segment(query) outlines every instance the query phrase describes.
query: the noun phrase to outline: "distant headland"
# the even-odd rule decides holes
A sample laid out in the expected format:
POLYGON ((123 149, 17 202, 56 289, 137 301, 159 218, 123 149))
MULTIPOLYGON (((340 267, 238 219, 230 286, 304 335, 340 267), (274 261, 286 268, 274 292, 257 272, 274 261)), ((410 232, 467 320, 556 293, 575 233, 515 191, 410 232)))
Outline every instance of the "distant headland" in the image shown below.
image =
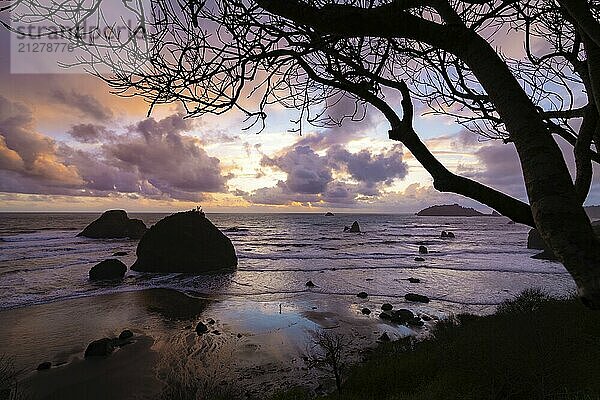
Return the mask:
POLYGON ((476 216, 498 216, 499 214, 495 213, 489 214, 485 214, 478 211, 472 208, 468 208, 461 206, 458 204, 451 205, 435 205, 424 209, 415 214, 418 216, 465 216, 469 217, 476 216))

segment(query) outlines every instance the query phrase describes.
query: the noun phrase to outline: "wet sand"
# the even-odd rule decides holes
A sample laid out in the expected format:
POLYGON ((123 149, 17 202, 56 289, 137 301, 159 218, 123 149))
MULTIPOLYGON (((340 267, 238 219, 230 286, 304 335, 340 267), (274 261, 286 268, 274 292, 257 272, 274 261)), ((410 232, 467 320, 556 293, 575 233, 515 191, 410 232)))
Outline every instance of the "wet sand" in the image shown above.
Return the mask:
POLYGON ((25 391, 32 399, 57 400, 78 400, 135 399, 152 398, 163 389, 163 383, 157 378, 155 370, 159 359, 159 354, 152 349, 154 339, 147 336, 136 335, 131 343, 119 349, 108 357, 96 357, 83 360, 79 359, 65 365, 43 371, 35 372, 23 380, 21 384, 25 391))
POLYGON ((3 331, 0 343, 0 352, 14 357, 17 367, 27 371, 20 386, 35 399, 148 399, 169 398, 178 390, 195 391, 200 397, 229 391, 247 398, 260 398, 284 388, 304 386, 316 391, 326 391, 331 383, 321 371, 307 369, 302 359, 317 330, 332 330, 352 339, 352 352, 357 362, 364 349, 374 346, 378 337, 386 331, 392 338, 412 333, 408 328, 384 323, 376 315, 366 316, 360 314, 360 300, 341 303, 329 302, 321 296, 288 299, 284 302, 266 298, 195 298, 170 289, 149 289, 141 291, 118 293, 33 306, 0 312, 0 325, 3 331), (134 342, 105 357, 82 359, 87 343, 105 337, 116 337, 124 328, 134 331, 134 342), (200 320, 209 326, 209 333, 199 336, 193 329, 200 320), (44 361, 51 361, 54 367, 46 371, 35 371, 35 366, 44 361))

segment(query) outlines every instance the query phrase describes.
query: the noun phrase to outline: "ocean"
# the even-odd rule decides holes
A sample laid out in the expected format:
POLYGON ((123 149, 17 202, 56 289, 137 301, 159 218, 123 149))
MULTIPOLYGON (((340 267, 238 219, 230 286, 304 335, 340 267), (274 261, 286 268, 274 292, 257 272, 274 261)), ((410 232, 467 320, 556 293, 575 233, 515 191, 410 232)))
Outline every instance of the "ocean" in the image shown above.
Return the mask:
MULTIPOLYGON (((461 311, 484 315, 493 312, 498 303, 534 286, 554 295, 570 295, 576 288, 562 264, 529 258, 537 251, 526 249, 528 227, 508 223, 503 217, 420 217, 412 215, 337 214, 329 217, 319 214, 207 214, 208 218, 232 239, 240 262, 235 272, 222 275, 151 274, 128 271, 122 282, 108 283, 89 282, 90 267, 120 251, 128 254, 119 258, 129 266, 134 263, 137 240, 95 240, 75 236, 100 214, 0 214, 0 355, 14 361, 15 367, 26 372, 24 386, 36 391, 72 390, 47 387, 69 381, 86 382, 88 368, 105 368, 109 371, 128 371, 127 380, 140 378, 136 371, 146 371, 133 393, 148 387, 155 392, 168 389, 164 377, 189 378, 199 387, 229 386, 243 390, 247 398, 261 399, 279 389, 306 385, 316 392, 333 390, 316 383, 326 378, 321 370, 307 369, 303 358, 320 331, 335 332, 351 339, 350 363, 359 361, 384 333, 393 339, 410 335, 425 337, 438 319, 461 311), (124 328, 134 331, 137 345, 95 364, 82 359, 85 348, 92 340, 117 337, 124 328), (408 327, 378 318, 383 303, 409 309, 426 320, 424 327, 408 327), (432 301, 426 304, 406 302, 405 293, 426 294, 432 301), (199 321, 210 325, 211 333, 199 336, 193 329, 199 321), (34 370, 43 361, 52 362, 52 376, 34 370), (362 234, 343 233, 343 228, 358 220, 362 234), (454 232, 455 239, 440 238, 441 230, 454 232), (419 255, 419 245, 427 246, 429 254, 419 255), (367 292, 367 298, 356 297, 359 292, 367 292), (419 278, 419 283, 410 283, 409 278, 419 278), (368 316, 362 312, 365 307, 372 311, 368 316), (310 279, 316 287, 305 286, 310 279)), ((161 214, 129 214, 151 226, 165 215, 161 214)))
MULTIPOLYGON (((128 271, 124 280, 118 284, 99 284, 88 281, 89 268, 118 251, 128 252, 121 260, 129 266, 134 263, 137 240, 99 240, 75 237, 81 230, 100 214, 56 213, 40 214, 2 213, 0 221, 0 311, 76 298, 153 288, 171 288, 193 295, 214 296, 261 301, 284 301, 291 298, 298 299, 305 295, 320 296, 329 300, 356 298, 357 292, 366 291, 372 299, 402 299, 406 292, 423 293, 433 299, 429 306, 441 313, 464 312, 485 313, 493 311, 495 305, 527 288, 540 287, 554 295, 570 294, 576 288, 562 264, 529 258, 537 252, 526 248, 528 227, 516 224, 508 224, 508 219, 500 217, 422 217, 411 215, 338 214, 330 217, 319 214, 207 214, 208 218, 222 230, 237 228, 235 232, 225 232, 234 244, 239 260, 237 272, 220 276, 192 276, 180 274, 157 275, 128 271), (360 223, 363 234, 344 233, 343 228, 356 220, 360 223), (423 262, 415 261, 420 244, 430 249, 423 262), (440 238, 441 230, 455 232, 456 239, 440 238), (317 286, 309 289, 304 284, 311 279, 317 286), (418 284, 408 283, 409 276, 420 279, 418 284)), ((166 214, 134 214, 129 217, 142 219, 149 227, 166 214)))

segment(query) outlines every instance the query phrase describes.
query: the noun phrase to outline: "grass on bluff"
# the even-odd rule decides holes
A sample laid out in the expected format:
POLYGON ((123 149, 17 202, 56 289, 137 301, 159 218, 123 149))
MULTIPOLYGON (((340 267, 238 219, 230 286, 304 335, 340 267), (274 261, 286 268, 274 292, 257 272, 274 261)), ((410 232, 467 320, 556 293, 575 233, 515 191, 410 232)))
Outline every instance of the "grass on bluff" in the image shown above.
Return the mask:
MULTIPOLYGON (((553 400, 600 399, 600 311, 589 310, 574 299, 553 299, 539 290, 527 290, 515 298, 501 304, 494 315, 479 317, 463 314, 439 323, 430 339, 415 343, 409 339, 383 344, 364 362, 351 371, 340 393, 332 394, 325 399, 369 400, 398 399, 422 400, 443 399, 546 399, 553 400)), ((298 400, 310 398, 300 389, 276 396, 277 399, 298 400)))

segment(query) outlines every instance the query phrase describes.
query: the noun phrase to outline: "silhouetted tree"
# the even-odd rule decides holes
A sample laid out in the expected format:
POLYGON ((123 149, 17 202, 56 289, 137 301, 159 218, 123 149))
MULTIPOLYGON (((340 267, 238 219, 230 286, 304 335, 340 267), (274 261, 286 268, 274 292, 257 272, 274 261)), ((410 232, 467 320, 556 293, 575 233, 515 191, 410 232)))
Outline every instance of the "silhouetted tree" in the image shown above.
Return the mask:
POLYGON ((308 349, 304 358, 309 368, 316 368, 332 374, 335 380, 337 391, 341 394, 342 386, 342 382, 343 374, 347 367, 348 357, 351 350, 351 340, 341 334, 324 330, 316 332, 311 347, 308 349))
MULTIPOLYGON (((536 227, 577 283, 580 296, 587 305, 600 309, 600 244, 582 207, 592 181, 592 162, 599 162, 600 128, 598 112, 600 104, 600 3, 594 0, 150 0, 150 7, 139 11, 140 21, 131 33, 144 33, 143 41, 109 37, 88 47, 84 35, 76 35, 75 44, 88 52, 82 62, 121 95, 142 96, 153 105, 180 101, 189 115, 220 114, 235 108, 242 111, 252 124, 264 124, 270 103, 297 110, 296 127, 301 130, 304 122, 328 126, 363 117, 367 105, 381 112, 389 123, 389 138, 403 143, 432 176, 436 190, 464 195, 491 207, 515 221, 536 227), (411 95, 430 106, 431 111, 455 116, 460 124, 489 138, 500 139, 515 147, 521 163, 529 204, 448 170, 423 143, 414 128, 411 95), (525 57, 512 59, 493 48, 496 40, 507 40, 507 31, 524 43, 525 57), (575 182, 571 179, 567 166, 553 135, 559 135, 573 146, 577 170, 575 182), (328 107, 349 98, 357 103, 354 112, 337 119, 328 114, 328 107), (102 74, 98 66, 110 66, 111 74, 102 74)), ((95 2, 78 1, 50 2, 48 6, 32 0, 17 0, 9 7, 21 21, 44 18, 58 26, 59 33, 66 35, 89 19, 102 20, 102 8, 95 2)), ((143 3, 128 2, 132 9, 143 3)))

